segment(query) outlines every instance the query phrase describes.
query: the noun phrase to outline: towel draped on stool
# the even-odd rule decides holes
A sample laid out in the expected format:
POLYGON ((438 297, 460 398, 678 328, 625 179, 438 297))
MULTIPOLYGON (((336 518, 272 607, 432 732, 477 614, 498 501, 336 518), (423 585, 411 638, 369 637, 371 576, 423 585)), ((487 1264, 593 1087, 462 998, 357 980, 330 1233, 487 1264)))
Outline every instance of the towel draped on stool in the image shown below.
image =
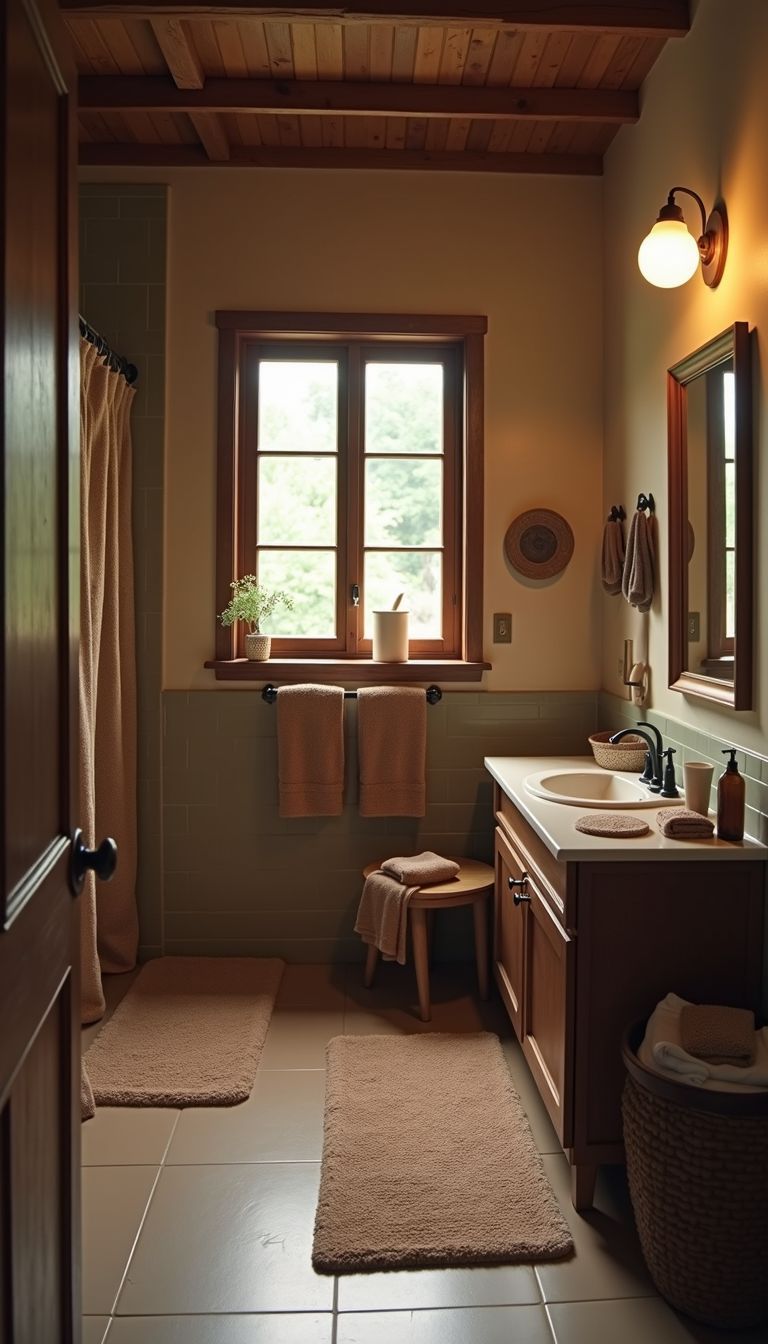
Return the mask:
POLYGON ((418 886, 407 886, 396 881, 378 869, 366 878, 355 924, 355 930, 366 944, 377 947, 386 960, 395 960, 400 964, 405 964, 406 956, 407 912, 410 899, 418 890, 418 886))
POLYGON ((358 689, 358 739, 360 791, 359 808, 360 816, 424 816, 426 803, 425 769, 426 763, 426 696, 423 690, 413 687, 377 687, 358 689))
POLYGON ((381 863, 381 871, 398 882, 408 885, 412 884, 420 887, 448 882, 459 874, 460 865, 452 860, 444 858, 431 851, 426 851, 411 857, 396 857, 385 860, 381 863))

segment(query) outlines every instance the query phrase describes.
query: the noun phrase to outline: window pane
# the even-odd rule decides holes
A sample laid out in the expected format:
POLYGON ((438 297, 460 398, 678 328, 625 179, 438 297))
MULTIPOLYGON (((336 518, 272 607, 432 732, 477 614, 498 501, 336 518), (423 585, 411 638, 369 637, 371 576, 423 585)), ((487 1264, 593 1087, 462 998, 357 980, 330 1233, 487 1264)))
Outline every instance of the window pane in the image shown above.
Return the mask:
POLYGON ((368 458, 365 465, 365 545, 372 546, 438 546, 442 543, 441 520, 443 461, 368 458))
POLYGON ((443 364, 399 363, 366 363, 365 374, 365 451, 372 453, 440 453, 443 445, 443 364))
POLYGON ((731 371, 724 371, 723 378, 724 450, 726 458, 733 458, 735 450, 735 374, 731 371))
POLYGON ((725 630, 726 638, 735 638, 735 555, 734 551, 728 551, 725 558, 726 568, 726 614, 725 630))
POLYGON ((724 470, 725 476, 724 484, 725 488, 725 530, 726 546, 735 547, 735 462, 726 462, 724 470))
POLYGON ((338 367, 336 361, 283 361, 261 360, 259 364, 258 445, 261 451, 320 452, 337 452, 337 395, 338 367))
POLYGON ((372 610, 390 608, 400 591, 406 593, 400 608, 410 610, 409 638, 436 639, 442 637, 442 555, 434 552, 374 552, 365 556, 365 638, 372 638, 372 610))
POLYGON ((301 458, 260 455, 258 459, 258 543, 265 544, 334 546, 336 540, 336 458, 307 456, 301 458))
POLYGON ((269 628, 262 632, 281 638, 300 637, 335 637, 336 552, 330 551, 283 551, 260 551, 258 557, 258 579, 270 589, 283 589, 293 600, 294 608, 291 612, 281 607, 270 619, 269 628))

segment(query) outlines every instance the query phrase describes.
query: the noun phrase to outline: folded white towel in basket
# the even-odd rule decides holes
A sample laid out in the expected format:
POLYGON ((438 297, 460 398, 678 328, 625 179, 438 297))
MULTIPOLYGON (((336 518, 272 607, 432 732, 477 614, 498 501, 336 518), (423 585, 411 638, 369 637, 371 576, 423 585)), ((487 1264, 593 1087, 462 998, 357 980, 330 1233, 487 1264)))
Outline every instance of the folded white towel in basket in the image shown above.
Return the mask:
POLYGON ((709 1089, 739 1092, 760 1091, 768 1089, 768 1028, 764 1027, 756 1031, 756 1052, 754 1065, 746 1067, 710 1063, 686 1052, 681 1044, 680 1027, 680 1013, 689 1002, 670 992, 657 1006, 649 1018, 644 1039, 638 1051, 638 1058, 643 1065, 682 1082, 709 1089))

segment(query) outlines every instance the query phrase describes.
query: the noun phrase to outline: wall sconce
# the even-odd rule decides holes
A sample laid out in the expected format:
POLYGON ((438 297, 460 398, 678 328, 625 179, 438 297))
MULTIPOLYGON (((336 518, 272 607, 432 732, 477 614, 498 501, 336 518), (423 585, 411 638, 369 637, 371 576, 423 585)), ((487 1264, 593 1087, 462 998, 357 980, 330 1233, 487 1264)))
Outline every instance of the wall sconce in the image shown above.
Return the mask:
POLYGON ((724 205, 715 205, 707 219, 703 201, 696 193, 685 187, 675 187, 669 193, 667 203, 661 208, 656 222, 641 244, 638 253, 638 266, 645 279, 657 287, 670 288, 681 286, 693 276, 701 261, 703 281, 710 287, 715 288, 723 275, 728 243, 728 224, 724 205), (689 231, 682 212, 674 198, 679 191, 693 197, 700 209, 702 230, 697 241, 689 231))

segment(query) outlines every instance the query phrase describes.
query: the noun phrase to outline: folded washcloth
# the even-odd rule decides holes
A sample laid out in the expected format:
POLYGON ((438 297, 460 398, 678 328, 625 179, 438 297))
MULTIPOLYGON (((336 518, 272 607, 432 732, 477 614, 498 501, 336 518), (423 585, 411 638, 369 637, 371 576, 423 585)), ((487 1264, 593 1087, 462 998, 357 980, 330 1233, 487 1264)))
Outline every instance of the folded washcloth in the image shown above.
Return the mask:
POLYGON ((714 830, 714 824, 708 817, 684 807, 659 809, 656 818, 660 833, 668 838, 683 839, 707 839, 712 837, 714 830))
POLYGON ((642 510, 637 510, 632 518, 627 541, 622 580, 622 592, 627 602, 642 612, 649 611, 653 599, 655 578, 655 563, 653 533, 653 524, 642 510))
POLYGON ((685 1051, 681 1043, 680 1020, 682 1010, 689 1002, 670 992, 657 1006, 648 1021, 644 1039, 638 1051, 638 1058, 645 1066, 680 1081, 711 1090, 740 1092, 749 1091, 762 1091, 768 1088, 768 1026, 755 1031, 755 1063, 748 1067, 736 1067, 726 1064, 715 1064, 696 1057, 685 1051))
POLYGON ((426 698, 424 690, 409 686, 395 687, 378 686, 358 689, 359 812, 363 816, 424 816, 426 797, 425 773, 426 759, 426 698))
POLYGON ((281 817, 333 816, 341 814, 343 807, 344 759, 343 720, 344 690, 339 686, 301 684, 282 687, 277 698, 277 717, 279 812, 281 817))
POLYGON ((625 555, 625 547, 622 524, 619 519, 609 518, 605 525, 603 534, 601 572, 604 591, 610 595, 615 595, 621 592, 625 555))
POLYGON ((420 887, 447 882, 456 877, 460 870, 460 865, 429 850, 412 857, 397 857, 388 859, 382 862, 381 871, 401 883, 420 887))
POLYGON ((729 1064, 736 1067, 746 1068, 755 1062, 756 1046, 754 1013, 750 1010, 726 1006, 688 1004, 680 1012, 680 1043, 687 1052, 712 1064, 729 1064))
POLYGON ((407 912, 410 899, 418 891, 418 887, 409 887, 397 882, 379 869, 368 876, 365 882, 356 918, 355 929, 365 943, 377 947, 386 960, 394 960, 405 965, 406 955, 407 912))

